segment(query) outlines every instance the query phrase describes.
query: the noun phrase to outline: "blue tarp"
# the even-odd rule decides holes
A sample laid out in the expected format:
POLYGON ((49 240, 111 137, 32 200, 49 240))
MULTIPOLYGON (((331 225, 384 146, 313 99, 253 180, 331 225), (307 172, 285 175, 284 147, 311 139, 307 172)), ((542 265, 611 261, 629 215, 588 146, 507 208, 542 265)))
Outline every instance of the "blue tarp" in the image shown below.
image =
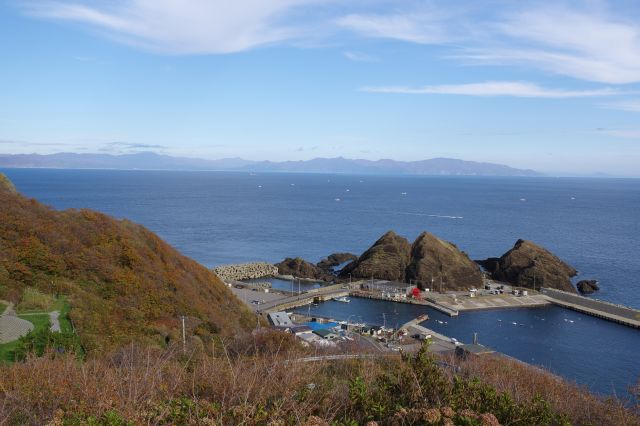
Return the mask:
POLYGON ((305 322, 307 323, 303 323, 308 326, 313 330, 329 329, 338 326, 339 324, 335 322, 320 323, 318 322, 305 322))

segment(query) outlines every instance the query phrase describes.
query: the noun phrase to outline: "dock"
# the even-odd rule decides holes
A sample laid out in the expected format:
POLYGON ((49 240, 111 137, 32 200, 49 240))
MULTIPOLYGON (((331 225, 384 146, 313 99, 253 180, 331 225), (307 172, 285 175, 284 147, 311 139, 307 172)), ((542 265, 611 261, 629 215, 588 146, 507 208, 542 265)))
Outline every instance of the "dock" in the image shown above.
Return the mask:
POLYGON ((314 301, 319 302, 329 300, 336 297, 348 296, 351 293, 349 287, 342 284, 337 284, 335 285, 327 286, 317 289, 272 301, 261 305, 257 312, 261 314, 267 314, 276 311, 281 311, 307 305, 313 303, 314 301))
POLYGON ((595 299, 588 298, 580 295, 549 288, 542 288, 541 291, 551 303, 589 315, 635 328, 640 330, 640 310, 595 299))
POLYGON ((383 296, 383 295, 371 292, 361 291, 352 291, 349 295, 356 297, 380 300, 400 303, 421 305, 430 307, 451 317, 458 316, 458 311, 449 307, 427 298, 420 299, 406 298, 405 299, 399 298, 392 298, 383 296))

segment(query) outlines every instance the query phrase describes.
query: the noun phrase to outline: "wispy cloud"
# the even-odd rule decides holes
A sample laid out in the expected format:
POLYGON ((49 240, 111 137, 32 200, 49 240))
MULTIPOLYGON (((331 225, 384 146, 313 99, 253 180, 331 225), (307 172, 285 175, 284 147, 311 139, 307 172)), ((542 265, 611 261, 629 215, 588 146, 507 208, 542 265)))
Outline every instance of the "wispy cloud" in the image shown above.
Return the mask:
POLYGON ((605 88, 589 90, 570 90, 545 88, 535 84, 526 82, 508 81, 491 81, 487 82, 450 85, 441 85, 417 87, 413 88, 404 86, 372 87, 365 87, 360 90, 367 92, 382 93, 415 94, 429 95, 458 95, 492 97, 552 98, 558 99, 563 98, 574 98, 595 97, 614 96, 623 94, 625 93, 609 88, 605 88))
POLYGON ((633 112, 640 112, 640 99, 630 99, 608 103, 601 105, 605 108, 619 110, 633 112))
POLYGON ((361 52, 351 51, 343 51, 343 56, 348 59, 355 62, 379 62, 380 58, 377 56, 361 52))
POLYGON ((72 146, 74 145, 63 143, 44 143, 32 142, 21 140, 9 140, 5 139, 0 141, 0 145, 17 145, 23 147, 36 147, 57 146, 61 147, 66 146, 72 146))
POLYGON ((634 129, 605 129, 601 128, 596 130, 598 131, 596 132, 619 138, 630 139, 640 139, 640 130, 634 129))
POLYGON ((238 0, 231 2, 220 0, 123 0, 107 6, 108 3, 98 3, 102 6, 89 6, 81 2, 40 0, 30 4, 27 12, 38 17, 76 22, 89 25, 101 30, 114 39, 131 45, 161 52, 182 54, 223 53, 240 51, 262 45, 290 39, 300 33, 300 29, 280 23, 280 18, 297 6, 311 3, 316 0, 238 0))
POLYGON ((119 141, 105 143, 98 151, 104 152, 121 153, 138 152, 142 150, 146 150, 167 149, 168 147, 164 145, 156 144, 134 143, 125 142, 119 141))
MULTIPOLYGON (((439 0, 395 2, 389 0, 380 0, 373 2, 354 2, 338 7, 336 0, 238 0, 231 2, 220 0, 120 0, 116 2, 73 0, 29 0, 28 12, 35 16, 84 24, 120 42, 155 51, 182 54, 225 53, 241 51, 269 44, 329 38, 346 32, 366 38, 381 38, 419 44, 446 45, 446 57, 466 63, 525 67, 587 81, 611 84, 624 84, 640 82, 640 18, 623 15, 617 5, 600 0, 581 2, 515 2, 495 0, 481 6, 472 1, 454 2, 439 0)), ((359 56, 354 52, 346 52, 345 56, 357 61, 359 56)))
POLYGON ((529 2, 524 6, 499 1, 494 8, 499 13, 482 13, 471 7, 457 9, 454 14, 443 12, 451 9, 450 3, 429 2, 431 8, 427 13, 418 8, 400 13, 357 14, 347 16, 338 20, 340 25, 363 36, 390 39, 421 44, 455 44, 448 56, 468 63, 524 66, 588 81, 616 84, 640 82, 640 21, 631 17, 617 15, 611 12, 600 2, 573 3, 572 7, 543 4, 542 9, 529 2))
POLYGON ((406 14, 381 14, 377 15, 353 14, 338 18, 335 22, 341 27, 357 33, 363 36, 377 38, 387 38, 422 44, 441 44, 451 41, 456 38, 450 30, 443 15, 434 11, 430 13, 417 13, 413 11, 406 14))
POLYGON ((546 71, 590 81, 618 84, 640 82, 640 26, 637 20, 611 16, 600 8, 593 10, 577 10, 564 7, 550 7, 546 4, 544 9, 537 9, 509 15, 489 27, 495 32, 497 41, 487 46, 479 47, 465 55, 469 59, 483 62, 503 64, 520 64, 536 67, 546 71))

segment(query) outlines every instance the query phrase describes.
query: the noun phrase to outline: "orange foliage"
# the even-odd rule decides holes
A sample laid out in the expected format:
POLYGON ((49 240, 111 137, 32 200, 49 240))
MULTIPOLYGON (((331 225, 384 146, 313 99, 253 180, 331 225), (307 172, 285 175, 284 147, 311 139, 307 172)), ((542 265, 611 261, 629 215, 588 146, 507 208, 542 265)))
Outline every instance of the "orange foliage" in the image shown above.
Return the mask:
POLYGON ((220 334, 227 335, 250 328, 256 321, 253 316, 213 273, 196 262, 185 257, 144 227, 125 220, 119 221, 92 210, 77 210, 57 211, 0 186, 0 297, 16 301, 25 286, 33 286, 46 293, 58 292, 67 294, 72 306, 70 315, 87 351, 111 349, 132 340, 162 343, 178 335, 179 315, 186 315, 198 322, 213 324, 220 334))

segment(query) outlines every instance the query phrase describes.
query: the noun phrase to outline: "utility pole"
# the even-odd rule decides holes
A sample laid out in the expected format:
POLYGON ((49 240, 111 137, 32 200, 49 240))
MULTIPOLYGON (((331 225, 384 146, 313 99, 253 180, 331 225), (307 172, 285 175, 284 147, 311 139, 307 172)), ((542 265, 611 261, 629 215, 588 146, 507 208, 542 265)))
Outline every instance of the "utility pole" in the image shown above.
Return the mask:
POLYGON ((182 331, 183 349, 183 354, 186 354, 186 340, 185 321, 185 317, 183 314, 181 317, 182 327, 182 331))

